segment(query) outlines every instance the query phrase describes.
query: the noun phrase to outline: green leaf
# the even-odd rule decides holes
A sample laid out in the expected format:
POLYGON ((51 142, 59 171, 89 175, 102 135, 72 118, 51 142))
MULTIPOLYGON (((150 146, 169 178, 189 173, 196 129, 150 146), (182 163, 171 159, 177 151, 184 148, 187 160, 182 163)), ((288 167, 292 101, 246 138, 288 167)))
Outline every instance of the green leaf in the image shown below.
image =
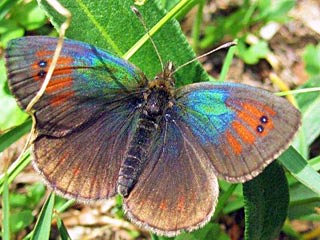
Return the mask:
POLYGON ((0 135, 0 152, 1 152, 11 145, 11 144, 15 142, 30 131, 31 127, 31 119, 29 119, 22 124, 11 129, 9 131, 2 135, 0 135))
POLYGON ((256 64, 260 59, 265 58, 270 51, 268 47, 268 43, 266 41, 262 40, 261 40, 256 43, 255 44, 248 47, 246 46, 244 41, 239 41, 238 46, 238 55, 248 64, 256 64))
POLYGON ((213 223, 208 223, 202 228, 191 233, 183 233, 175 237, 174 240, 197 240, 212 239, 212 236, 216 236, 213 238, 216 240, 227 240, 231 239, 226 235, 228 234, 224 233, 219 224, 213 223))
POLYGON ((320 195, 312 191, 301 183, 297 182, 292 186, 290 186, 290 204, 288 216, 289 218, 294 219, 303 218, 318 214, 316 209, 320 204, 320 195))
MULTIPOLYGON (((131 11, 130 6, 134 3, 130 0, 122 1, 114 1, 110 0, 104 1, 102 8, 100 0, 85 0, 79 1, 67 0, 63 0, 59 2, 72 12, 72 22, 70 28, 67 30, 66 37, 87 42, 109 51, 119 56, 123 56, 137 41, 145 35, 145 31, 135 14, 131 11)), ((151 32, 155 31, 153 39, 159 51, 164 63, 168 61, 173 61, 176 67, 196 57, 185 38, 178 24, 175 20, 165 21, 160 21, 165 15, 165 11, 159 7, 158 1, 147 1, 147 3, 139 8, 139 10, 151 32), (158 23, 161 23, 155 28, 152 27, 158 23)), ((143 70, 150 79, 154 77, 157 73, 161 72, 161 68, 159 60, 151 43, 148 40, 129 60, 143 70)), ((177 86, 195 82, 204 81, 208 80, 208 76, 197 61, 176 72, 177 86)), ((64 20, 56 11, 46 4, 43 0, 39 0, 41 5, 45 10, 52 20, 52 22, 57 29, 64 20)), ((191 1, 184 0, 186 6, 191 1)), ((173 12, 178 12, 179 9, 174 8, 173 12)), ((169 12, 167 16, 171 16, 172 12, 169 12)), ((180 9, 184 9, 182 3, 180 9)))
POLYGON ((11 215, 10 224, 11 228, 13 233, 16 233, 22 230, 28 226, 34 221, 34 217, 31 210, 22 210, 18 212, 11 215))
POLYGON ((6 16, 9 11, 19 0, 4 0, 0 2, 0 21, 6 16))
POLYGON ((71 238, 68 233, 66 228, 61 218, 57 215, 55 217, 57 221, 57 224, 58 230, 60 234, 62 240, 71 240, 71 238))
MULTIPOLYGON (((9 94, 9 90, 7 85, 6 76, 6 72, 3 59, 0 59, 0 106, 6 106, 4 107, 0 107, 0 132, 4 133, 7 129, 20 124, 24 122, 27 119, 28 115, 26 114, 21 110, 19 108, 14 98, 9 94)), ((2 141, 0 141, 0 145, 3 145, 2 141)), ((2 151, 1 149, 0 152, 2 151)))
POLYGON ((253 239, 266 240, 275 239, 279 234, 286 217, 289 201, 288 184, 282 167, 276 162, 275 162, 270 165, 257 177, 243 185, 243 190, 245 205, 245 222, 246 220, 245 239, 249 240, 253 239))
MULTIPOLYGON (((305 136, 306 143, 308 146, 316 140, 320 134, 320 122, 319 118, 320 114, 320 96, 319 92, 308 92, 310 93, 300 94, 297 97, 297 101, 301 111, 303 113, 302 124, 302 128, 304 132, 305 136)), ((320 74, 311 77, 306 84, 300 87, 304 89, 315 87, 320 87, 320 74)))
POLYGON ((316 172, 304 158, 292 147, 291 147, 286 151, 278 158, 282 164, 286 167, 295 178, 306 186, 310 189, 316 193, 320 195, 320 174, 316 172))
POLYGON ((32 209, 36 208, 39 203, 43 197, 45 193, 45 186, 41 183, 36 183, 34 184, 26 187, 26 190, 27 194, 23 193, 11 193, 10 204, 11 206, 16 208, 20 207, 21 208, 32 209))
MULTIPOLYGON (((11 183, 15 178, 30 162, 31 161, 30 156, 30 152, 27 150, 21 158, 17 161, 16 161, 12 164, 10 166, 7 173, 8 175, 8 183, 11 183)), ((0 195, 3 191, 4 185, 4 175, 0 175, 0 195)))
POLYGON ((316 75, 320 75, 320 64, 319 66, 320 58, 320 44, 316 45, 318 46, 310 45, 310 44, 306 46, 303 56, 303 60, 305 64, 306 71, 312 76, 316 75))
POLYGON ((260 11, 260 13, 255 17, 254 21, 263 21, 267 22, 269 21, 284 22, 290 19, 288 17, 288 12, 295 6, 296 2, 295 0, 290 0, 274 1, 274 2, 270 0, 261 0, 257 2, 260 3, 257 5, 260 11))
POLYGON ((36 2, 37 1, 32 1, 28 2, 23 2, 17 6, 16 7, 12 12, 11 19, 14 19, 18 24, 22 26, 27 30, 33 30, 38 28, 45 24, 47 20, 46 16, 43 13, 36 2))
POLYGON ((2 205, 2 215, 1 220, 2 224, 1 229, 2 227, 2 236, 4 240, 9 240, 10 238, 10 233, 12 228, 10 228, 10 210, 9 195, 9 191, 8 178, 7 171, 5 171, 4 178, 4 183, 2 199, 1 203, 2 205))
POLYGON ((41 211, 33 231, 31 239, 38 240, 44 240, 49 239, 51 226, 52 217, 55 198, 55 194, 53 193, 52 193, 45 203, 41 211))

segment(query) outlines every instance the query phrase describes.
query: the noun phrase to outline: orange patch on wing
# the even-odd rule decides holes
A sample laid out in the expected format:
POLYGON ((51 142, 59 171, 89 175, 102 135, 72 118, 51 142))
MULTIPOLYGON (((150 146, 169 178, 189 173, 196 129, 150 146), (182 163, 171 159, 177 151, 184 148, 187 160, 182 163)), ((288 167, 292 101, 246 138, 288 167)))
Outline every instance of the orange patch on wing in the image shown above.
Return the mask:
POLYGON ((268 122, 265 124, 260 124, 264 127, 264 131, 261 133, 260 134, 261 136, 265 136, 268 135, 269 131, 271 131, 274 127, 274 125, 272 119, 268 118, 268 122))
POLYGON ((48 59, 46 58, 51 59, 52 59, 53 55, 54 55, 54 51, 50 50, 52 51, 45 50, 43 51, 37 51, 35 54, 39 60, 45 60, 41 58, 43 58, 48 59))
POLYGON ((63 77, 58 80, 50 81, 46 89, 46 93, 53 93, 57 91, 62 90, 71 86, 72 86, 73 80, 73 78, 71 77, 63 77))
MULTIPOLYGON (((73 57, 60 56, 58 59, 57 64, 57 66, 66 66, 71 67, 73 61, 73 57)), ((66 69, 69 70, 71 73, 71 68, 68 68, 70 69, 66 69)))
POLYGON ((71 92, 63 92, 65 93, 58 94, 51 99, 50 101, 50 105, 55 106, 61 105, 61 104, 65 102, 70 98, 74 96, 74 92, 70 91, 71 92))
POLYGON ((233 150, 235 154, 240 155, 242 151, 242 147, 239 141, 228 131, 226 133, 226 138, 229 144, 233 150))
MULTIPOLYGON (((39 51, 35 53, 37 61, 32 64, 31 67, 33 70, 34 74, 33 78, 37 81, 43 81, 45 78, 45 76, 48 71, 51 64, 53 55, 54 55, 54 51, 39 51), (45 67, 43 67, 39 66, 40 61, 42 61, 46 62, 46 63, 45 67), (40 71, 44 71, 46 73, 42 76, 40 76, 39 73, 40 71)), ((56 67, 52 75, 53 76, 57 74, 67 74, 65 75, 71 74, 72 70, 70 67, 72 66, 73 59, 72 57, 60 56, 56 64, 56 67)))
POLYGON ((232 124, 232 126, 236 131, 240 137, 244 142, 249 144, 253 144, 255 140, 255 136, 243 125, 240 123, 236 121, 235 120, 232 124))
POLYGON ((268 106, 264 106, 264 110, 267 112, 272 116, 276 115, 276 113, 273 109, 268 106))
POLYGON ((250 112, 253 115, 257 117, 258 119, 262 116, 265 115, 263 112, 258 109, 252 104, 246 103, 244 103, 242 104, 244 111, 250 112))
POLYGON ((62 157, 58 160, 58 167, 61 163, 62 164, 65 162, 66 158, 62 157))
POLYGON ((95 191, 94 190, 95 185, 97 181, 97 177, 96 176, 92 176, 91 179, 90 184, 91 188, 91 192, 95 191))
POLYGON ((177 206, 177 210, 179 211, 183 211, 185 208, 185 197, 181 196, 180 196, 178 200, 177 206))
POLYGON ((78 167, 74 169, 73 172, 73 173, 75 176, 79 174, 80 172, 80 167, 78 167))
POLYGON ((251 128, 255 130, 257 126, 258 124, 259 126, 259 122, 258 119, 260 118, 255 118, 249 115, 246 111, 246 109, 243 109, 243 110, 237 113, 237 117, 238 117, 249 125, 251 128))
POLYGON ((263 110, 263 111, 260 110, 252 104, 248 103, 244 103, 240 105, 242 105, 243 109, 242 111, 238 112, 237 116, 244 121, 256 132, 257 132, 257 128, 260 124, 263 128, 263 132, 259 133, 260 136, 266 136, 269 132, 271 130, 275 127, 274 126, 271 116, 277 115, 276 114, 276 113, 273 109, 268 106, 262 106, 263 110), (262 116, 266 116, 268 119, 267 123, 264 123, 260 122, 260 120, 262 116))
POLYGON ((159 206, 160 210, 167 210, 168 206, 167 207, 167 202, 166 201, 162 201, 159 206))

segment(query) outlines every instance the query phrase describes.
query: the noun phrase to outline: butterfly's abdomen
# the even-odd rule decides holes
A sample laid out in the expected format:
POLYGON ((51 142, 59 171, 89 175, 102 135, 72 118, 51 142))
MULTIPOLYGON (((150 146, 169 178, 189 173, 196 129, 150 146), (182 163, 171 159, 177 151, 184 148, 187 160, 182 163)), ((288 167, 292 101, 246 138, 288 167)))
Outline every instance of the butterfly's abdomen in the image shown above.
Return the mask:
POLYGON ((131 143, 129 147, 124 161, 120 169, 118 181, 118 193, 123 196, 127 196, 134 185, 145 165, 147 152, 149 147, 151 143, 152 136, 155 131, 157 127, 156 120, 142 113, 140 117, 136 131, 133 135, 131 143))
POLYGON ((118 180, 118 193, 125 197, 128 196, 137 181, 145 166, 147 162, 147 157, 149 153, 149 149, 152 144, 152 140, 157 131, 157 127, 159 122, 162 118, 165 111, 169 104, 169 93, 166 88, 160 87, 155 87, 147 94, 145 104, 141 109, 140 118, 135 131, 133 134, 131 142, 129 146, 123 163, 120 169, 118 180))

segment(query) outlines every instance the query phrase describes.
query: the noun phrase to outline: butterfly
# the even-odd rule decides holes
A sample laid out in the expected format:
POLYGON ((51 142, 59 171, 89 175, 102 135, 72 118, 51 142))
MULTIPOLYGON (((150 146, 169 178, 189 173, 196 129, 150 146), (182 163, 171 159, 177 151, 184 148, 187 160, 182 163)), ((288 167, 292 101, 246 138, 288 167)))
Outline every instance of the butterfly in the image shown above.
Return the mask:
MULTIPOLYGON (((202 226, 209 221, 214 211, 219 191, 217 177, 232 183, 248 181, 256 176, 288 147, 300 125, 301 117, 299 111, 284 99, 264 90, 241 84, 202 82, 175 89, 174 66, 170 61, 153 80, 148 80, 142 71, 128 62, 94 46, 82 42, 66 39, 51 79, 43 95, 33 108, 36 125, 36 134, 33 144, 33 161, 35 169, 42 175, 46 183, 55 191, 63 196, 85 202, 109 198, 118 194, 122 195, 126 214, 129 219, 138 225, 159 235, 174 236, 183 231, 192 231, 202 226)), ((57 42, 57 38, 33 36, 16 39, 9 42, 5 55, 8 80, 11 91, 16 98, 21 108, 25 109, 41 87, 50 65, 57 42)))

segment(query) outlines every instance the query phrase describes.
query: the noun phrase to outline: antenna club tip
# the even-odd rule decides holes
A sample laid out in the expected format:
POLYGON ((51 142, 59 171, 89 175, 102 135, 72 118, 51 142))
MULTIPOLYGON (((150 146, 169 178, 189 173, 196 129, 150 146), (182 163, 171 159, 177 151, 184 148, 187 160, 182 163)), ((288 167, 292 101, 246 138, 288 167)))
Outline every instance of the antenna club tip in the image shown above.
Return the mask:
POLYGON ((134 13, 135 14, 140 18, 141 16, 141 14, 138 9, 134 6, 130 6, 131 9, 134 13))

